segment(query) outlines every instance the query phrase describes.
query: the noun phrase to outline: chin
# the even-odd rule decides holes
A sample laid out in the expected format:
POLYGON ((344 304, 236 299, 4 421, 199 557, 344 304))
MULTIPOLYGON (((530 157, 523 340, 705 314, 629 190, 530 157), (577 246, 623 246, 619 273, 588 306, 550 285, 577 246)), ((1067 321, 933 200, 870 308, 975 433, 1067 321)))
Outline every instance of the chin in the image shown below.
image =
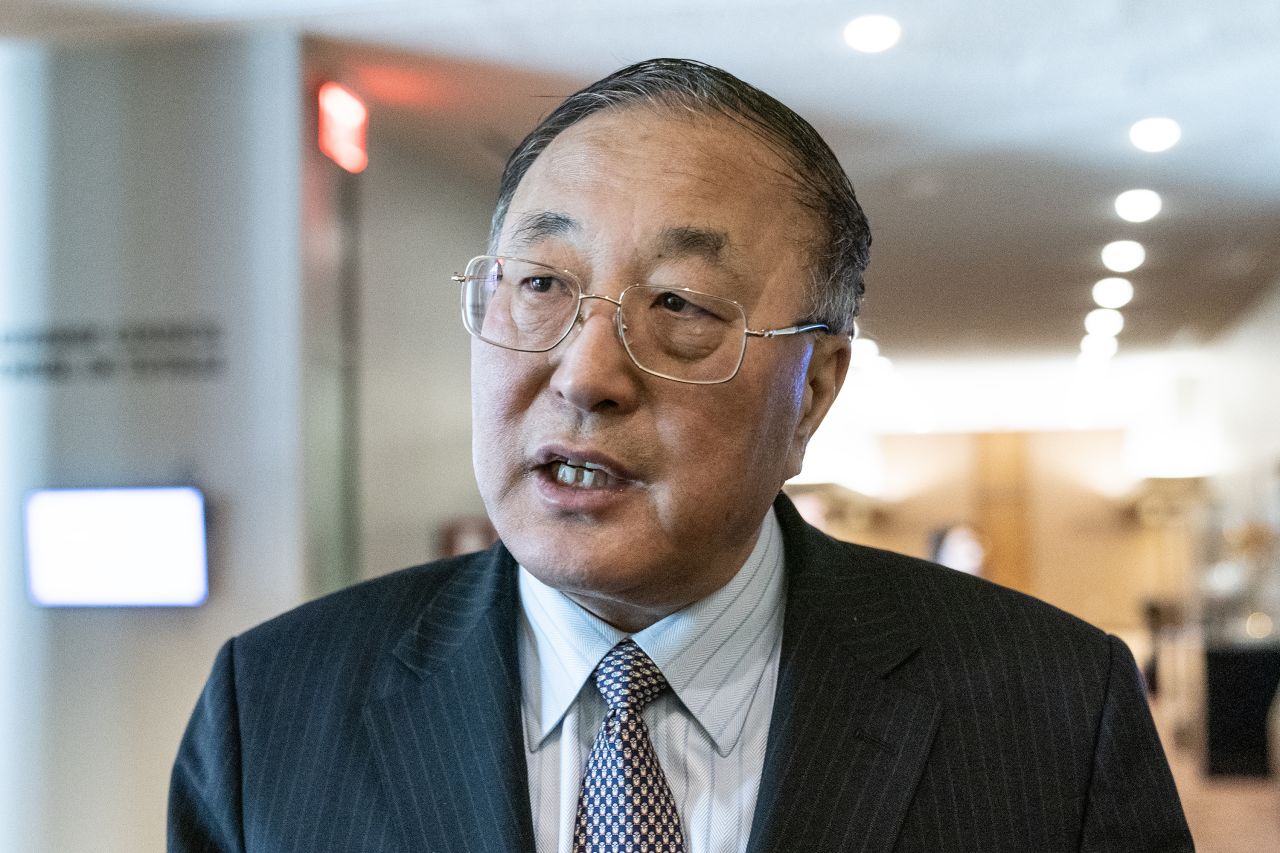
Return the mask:
POLYGON ((516 543, 508 543, 508 547, 524 567, 545 583, 566 592, 604 592, 621 591, 634 586, 650 573, 643 568, 626 562, 612 549, 603 550, 575 541, 546 542, 540 535, 518 537, 516 543))
POLYGON ((613 547, 600 547, 611 538, 604 532, 585 535, 553 534, 554 527, 548 524, 536 533, 518 532, 503 541, 519 563, 541 582, 566 594, 589 598, 595 597, 646 607, 654 606, 674 591, 673 578, 669 577, 671 563, 649 548, 613 541, 613 547), (636 562, 642 555, 646 560, 636 562))

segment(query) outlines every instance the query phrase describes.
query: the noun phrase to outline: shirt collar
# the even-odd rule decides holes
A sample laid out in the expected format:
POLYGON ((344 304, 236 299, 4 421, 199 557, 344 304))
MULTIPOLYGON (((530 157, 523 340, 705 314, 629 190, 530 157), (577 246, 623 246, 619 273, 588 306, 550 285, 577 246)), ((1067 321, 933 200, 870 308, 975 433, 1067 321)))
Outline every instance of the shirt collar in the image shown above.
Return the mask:
MULTIPOLYGON (((763 521, 751 554, 733 578, 719 590, 631 636, 663 672, 677 697, 711 738, 719 754, 727 756, 739 739, 750 706, 780 636, 784 596, 782 535, 772 507, 763 521)), ((522 687, 527 741, 535 750, 559 724, 602 657, 628 634, 600 620, 554 588, 544 585, 521 565, 519 579, 526 649, 531 650, 537 661, 522 661, 522 687)))

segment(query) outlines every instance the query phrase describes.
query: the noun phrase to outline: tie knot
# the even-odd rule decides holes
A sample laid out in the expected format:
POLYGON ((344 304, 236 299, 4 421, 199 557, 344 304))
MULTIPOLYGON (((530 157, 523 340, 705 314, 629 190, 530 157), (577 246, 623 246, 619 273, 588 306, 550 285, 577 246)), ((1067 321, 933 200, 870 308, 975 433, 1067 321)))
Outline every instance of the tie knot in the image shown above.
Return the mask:
POLYGON ((660 669, 634 641, 628 639, 619 643, 601 660, 594 673, 595 682, 610 711, 639 711, 660 694, 668 685, 660 669))

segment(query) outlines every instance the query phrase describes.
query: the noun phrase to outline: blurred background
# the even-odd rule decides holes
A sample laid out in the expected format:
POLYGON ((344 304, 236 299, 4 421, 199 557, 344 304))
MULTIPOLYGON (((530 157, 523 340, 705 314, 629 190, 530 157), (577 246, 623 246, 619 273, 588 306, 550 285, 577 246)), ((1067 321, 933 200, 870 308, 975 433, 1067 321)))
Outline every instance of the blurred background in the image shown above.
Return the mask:
MULTIPOLYGON (((775 95, 817 125, 847 167, 876 235, 853 373, 791 490, 806 515, 839 537, 936 559, 1043 598, 1126 639, 1141 663, 1200 850, 1280 850, 1280 547, 1280 6, 1271 0, 1211 4, 1181 0, 787 2, 783 0, 371 2, 351 0, 6 0, 0 8, 0 749, 0 850, 137 851, 162 849, 167 774, 182 730, 218 647, 230 635, 319 594, 451 551, 483 546, 490 534, 471 473, 467 342, 450 276, 483 249, 502 162, 521 137, 566 94, 624 64, 654 56, 688 56, 720 65, 775 95), (196 486, 208 581, 180 607, 73 606, 40 592, 31 572, 43 489, 196 486)), ((56 518, 51 546, 90 556, 113 536, 56 518)))

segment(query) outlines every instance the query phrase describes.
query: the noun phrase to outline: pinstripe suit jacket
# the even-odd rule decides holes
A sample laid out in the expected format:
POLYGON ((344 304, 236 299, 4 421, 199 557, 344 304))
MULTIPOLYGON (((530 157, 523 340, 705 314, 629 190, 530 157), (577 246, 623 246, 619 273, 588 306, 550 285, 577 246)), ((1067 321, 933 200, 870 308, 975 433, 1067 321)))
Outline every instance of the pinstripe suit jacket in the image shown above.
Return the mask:
MULTIPOLYGON (((782 496, 776 505, 785 538, 788 587, 779 682, 749 851, 1161 851, 1193 849, 1178 798, 1149 715, 1132 658, 1121 642, 1047 605, 957 572, 891 553, 836 542, 806 525, 782 496)), ((500 544, 487 552, 414 568, 360 585, 299 608, 229 641, 220 652, 177 755, 170 793, 170 851, 533 851, 520 711, 515 562, 500 544)))

